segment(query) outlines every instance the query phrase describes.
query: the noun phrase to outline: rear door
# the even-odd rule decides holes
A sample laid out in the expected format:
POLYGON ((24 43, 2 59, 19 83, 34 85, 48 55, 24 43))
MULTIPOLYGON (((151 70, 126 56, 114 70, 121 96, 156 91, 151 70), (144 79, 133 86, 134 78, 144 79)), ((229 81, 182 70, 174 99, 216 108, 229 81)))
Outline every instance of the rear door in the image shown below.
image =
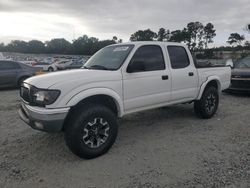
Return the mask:
POLYGON ((10 61, 0 61, 0 86, 15 86, 17 83, 17 79, 18 73, 21 69, 20 65, 18 63, 10 61))
POLYGON ((169 80, 170 72, 167 66, 166 66, 163 52, 161 46, 157 45, 143 45, 136 50, 127 67, 124 67, 123 72, 123 78, 124 100, 124 109, 126 112, 130 112, 139 110, 149 108, 153 106, 161 105, 161 104, 169 101, 171 93, 171 81, 169 80))
POLYGON ((170 64, 171 66, 172 86, 172 90, 171 101, 182 101, 191 100, 195 98, 197 94, 198 90, 198 74, 196 69, 192 61, 192 58, 190 53, 188 53, 187 49, 182 46, 178 46, 170 45, 168 46, 167 47, 167 51, 169 55, 170 64))

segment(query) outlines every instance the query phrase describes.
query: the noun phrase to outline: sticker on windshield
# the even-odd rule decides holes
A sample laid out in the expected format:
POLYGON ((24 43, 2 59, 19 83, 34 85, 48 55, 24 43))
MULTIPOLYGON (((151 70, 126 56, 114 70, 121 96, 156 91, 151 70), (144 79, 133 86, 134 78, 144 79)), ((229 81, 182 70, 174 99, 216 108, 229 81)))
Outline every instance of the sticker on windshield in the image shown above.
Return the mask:
POLYGON ((117 52, 122 51, 126 51, 130 48, 128 46, 125 46, 121 47, 117 47, 112 51, 117 52))

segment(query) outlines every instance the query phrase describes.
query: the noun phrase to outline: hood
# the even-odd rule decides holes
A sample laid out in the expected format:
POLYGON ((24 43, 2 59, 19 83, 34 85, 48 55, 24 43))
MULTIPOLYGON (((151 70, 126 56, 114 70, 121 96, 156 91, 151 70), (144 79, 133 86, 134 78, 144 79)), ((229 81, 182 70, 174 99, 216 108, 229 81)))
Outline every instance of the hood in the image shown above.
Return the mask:
POLYGON ((247 69, 238 69, 236 68, 232 70, 232 77, 243 78, 250 78, 250 69, 245 68, 247 69))
POLYGON ((117 77, 113 75, 117 75, 116 71, 96 70, 82 69, 78 69, 76 70, 72 70, 60 71, 52 73, 49 73, 32 77, 24 81, 27 83, 36 87, 39 88, 47 89, 58 84, 63 84, 63 83, 67 84, 74 83, 87 83, 101 81, 118 79, 117 78, 117 77))

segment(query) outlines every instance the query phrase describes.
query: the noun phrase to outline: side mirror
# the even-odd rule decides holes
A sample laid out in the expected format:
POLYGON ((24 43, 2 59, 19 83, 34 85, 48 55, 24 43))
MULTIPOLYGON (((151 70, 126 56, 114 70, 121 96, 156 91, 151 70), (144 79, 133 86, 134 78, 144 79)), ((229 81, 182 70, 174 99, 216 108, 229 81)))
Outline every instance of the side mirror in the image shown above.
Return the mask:
POLYGON ((229 67, 233 68, 234 66, 232 59, 228 59, 226 62, 226 66, 230 66, 229 67))
POLYGON ((132 61, 134 62, 130 62, 127 68, 127 72, 129 73, 138 72, 146 71, 145 70, 144 62, 140 61, 132 61))

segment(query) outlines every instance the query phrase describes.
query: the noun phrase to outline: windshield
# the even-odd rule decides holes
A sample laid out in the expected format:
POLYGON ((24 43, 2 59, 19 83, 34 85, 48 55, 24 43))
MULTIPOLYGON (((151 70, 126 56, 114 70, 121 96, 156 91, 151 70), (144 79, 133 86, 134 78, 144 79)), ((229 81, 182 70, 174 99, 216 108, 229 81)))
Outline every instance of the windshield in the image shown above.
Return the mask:
POLYGON ((84 66, 83 68, 90 69, 110 70, 115 70, 119 69, 129 54, 132 49, 133 49, 134 45, 116 45, 114 46, 109 46, 102 49, 92 56, 87 62, 84 66))
POLYGON ((248 57, 237 61, 235 64, 235 68, 250 68, 250 57, 248 57))

